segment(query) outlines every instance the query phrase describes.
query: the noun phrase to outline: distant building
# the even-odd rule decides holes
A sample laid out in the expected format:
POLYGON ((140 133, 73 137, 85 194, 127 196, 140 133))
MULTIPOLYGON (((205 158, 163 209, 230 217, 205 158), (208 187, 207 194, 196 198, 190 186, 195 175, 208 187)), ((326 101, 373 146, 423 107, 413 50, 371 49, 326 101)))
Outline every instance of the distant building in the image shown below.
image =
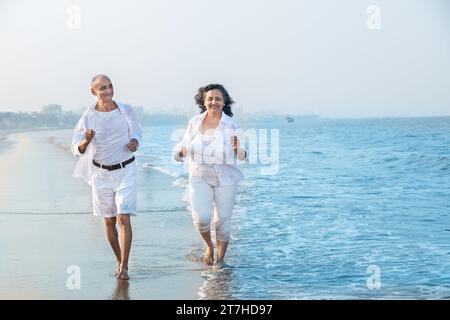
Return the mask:
POLYGON ((60 105, 54 104, 49 104, 51 105, 46 105, 42 107, 42 111, 40 112, 44 115, 57 116, 62 116, 63 113, 62 108, 60 105))

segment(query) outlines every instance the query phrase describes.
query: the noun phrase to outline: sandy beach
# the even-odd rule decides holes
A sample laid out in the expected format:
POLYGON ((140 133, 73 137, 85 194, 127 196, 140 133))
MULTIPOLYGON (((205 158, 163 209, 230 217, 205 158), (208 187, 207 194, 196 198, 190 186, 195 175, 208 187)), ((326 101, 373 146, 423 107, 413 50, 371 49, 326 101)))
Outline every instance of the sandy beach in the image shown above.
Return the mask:
POLYGON ((151 169, 140 169, 139 182, 139 214, 132 219, 134 237, 130 263, 130 282, 118 281, 113 276, 115 260, 104 235, 102 218, 92 216, 90 189, 83 181, 71 177, 76 160, 68 150, 70 132, 66 130, 19 133, 14 133, 0 143, 0 223, 2 230, 0 237, 0 299, 199 299, 199 289, 204 281, 201 276, 203 266, 194 259, 202 245, 192 225, 191 219, 181 199, 183 190, 172 187, 173 178, 151 169), (73 268, 80 271, 80 289, 70 285, 73 268))

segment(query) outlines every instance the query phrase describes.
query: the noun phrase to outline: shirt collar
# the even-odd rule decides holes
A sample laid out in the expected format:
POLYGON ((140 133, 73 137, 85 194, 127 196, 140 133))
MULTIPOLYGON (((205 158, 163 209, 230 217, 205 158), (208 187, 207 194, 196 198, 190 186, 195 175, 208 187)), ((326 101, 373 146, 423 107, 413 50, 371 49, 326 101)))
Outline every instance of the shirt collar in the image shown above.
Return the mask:
MULTIPOLYGON (((222 111, 221 119, 218 121, 221 122, 226 125, 227 124, 229 123, 230 119, 231 118, 222 111)), ((200 119, 199 119, 201 124, 201 122, 206 116, 207 115, 207 111, 204 111, 201 115, 200 119)))
MULTIPOLYGON (((198 132, 200 129, 201 124, 207 114, 207 111, 203 111, 205 112, 201 113, 199 119, 198 117, 198 121, 195 126, 195 132, 198 132)), ((221 119, 219 121, 219 126, 221 123, 226 126, 229 122, 230 117, 227 115, 222 111, 221 119)))
MULTIPOLYGON (((125 113, 125 105, 121 103, 114 101, 118 107, 119 110, 121 114, 125 113)), ((93 104, 87 109, 91 112, 95 111, 95 108, 97 104, 97 102, 93 104)))

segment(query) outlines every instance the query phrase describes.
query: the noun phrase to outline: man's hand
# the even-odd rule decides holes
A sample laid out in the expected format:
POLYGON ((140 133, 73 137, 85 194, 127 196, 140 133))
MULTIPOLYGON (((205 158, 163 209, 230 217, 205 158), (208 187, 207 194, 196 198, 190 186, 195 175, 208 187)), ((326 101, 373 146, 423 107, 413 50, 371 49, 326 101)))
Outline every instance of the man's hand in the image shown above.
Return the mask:
POLYGON ((85 133, 85 139, 78 145, 78 149, 81 154, 84 154, 88 146, 94 137, 96 132, 91 129, 87 129, 85 133))
POLYGON ((85 138, 89 144, 91 142, 95 135, 95 131, 91 130, 93 129, 88 129, 85 133, 85 138))
POLYGON ((136 139, 132 139, 126 146, 128 150, 132 152, 136 152, 137 151, 138 141, 136 139))

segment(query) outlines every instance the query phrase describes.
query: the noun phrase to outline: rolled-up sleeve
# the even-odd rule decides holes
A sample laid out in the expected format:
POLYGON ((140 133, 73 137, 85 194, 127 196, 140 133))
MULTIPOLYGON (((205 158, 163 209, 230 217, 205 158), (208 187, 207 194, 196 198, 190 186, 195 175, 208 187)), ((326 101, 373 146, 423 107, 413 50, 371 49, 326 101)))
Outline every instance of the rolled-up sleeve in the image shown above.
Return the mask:
POLYGON ((181 140, 173 149, 173 156, 176 161, 181 161, 182 158, 181 157, 180 158, 178 154, 180 147, 185 147, 187 150, 191 141, 192 137, 193 119, 190 119, 188 126, 181 140))
POLYGON ((83 140, 85 136, 86 128, 85 121, 86 123, 86 114, 83 114, 76 127, 75 128, 73 135, 71 147, 71 150, 74 156, 78 157, 82 155, 83 155, 79 150, 78 146, 83 140))
POLYGON ((142 136, 142 128, 138 118, 136 112, 130 107, 128 111, 129 121, 130 119, 129 123, 131 124, 131 139, 136 139, 139 145, 141 144, 142 136))

